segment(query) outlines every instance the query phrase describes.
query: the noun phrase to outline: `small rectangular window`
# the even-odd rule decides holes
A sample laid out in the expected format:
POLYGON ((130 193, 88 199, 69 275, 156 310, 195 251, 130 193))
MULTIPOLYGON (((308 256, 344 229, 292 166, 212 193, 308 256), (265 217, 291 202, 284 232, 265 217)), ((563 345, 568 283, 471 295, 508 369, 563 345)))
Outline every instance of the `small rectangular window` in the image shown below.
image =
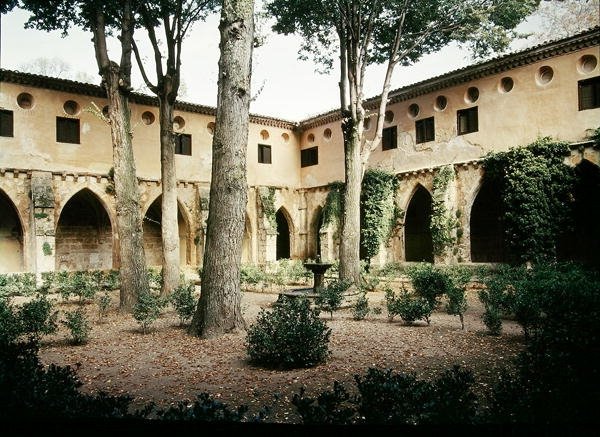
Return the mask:
POLYGON ((314 147, 310 148, 301 150, 301 167, 305 167, 319 164, 318 163, 318 147, 314 147))
POLYGON ((457 113, 457 131, 458 135, 461 135, 469 133, 478 131, 478 107, 473 107, 468 109, 458 110, 457 113))
POLYGON ((175 154, 185 155, 192 156, 192 149, 191 134, 175 134, 175 154))
POLYGON ((271 147, 270 145, 258 144, 258 162, 260 163, 267 164, 271 164, 271 147))
POLYGON ((79 119, 59 117, 56 118, 56 142, 79 144, 80 142, 80 123, 79 119))
POLYGON ((397 148, 397 126, 391 126, 393 127, 384 128, 382 134, 382 150, 388 150, 397 148))
POLYGON ((581 81, 578 81, 578 86, 579 110, 583 110, 596 108, 600 107, 600 76, 581 81))
POLYGON ((434 117, 429 117, 415 122, 416 138, 416 144, 423 143, 435 140, 435 134, 434 117))
POLYGON ((14 133, 13 120, 13 112, 9 110, 0 110, 0 136, 7 137, 13 137, 14 133))

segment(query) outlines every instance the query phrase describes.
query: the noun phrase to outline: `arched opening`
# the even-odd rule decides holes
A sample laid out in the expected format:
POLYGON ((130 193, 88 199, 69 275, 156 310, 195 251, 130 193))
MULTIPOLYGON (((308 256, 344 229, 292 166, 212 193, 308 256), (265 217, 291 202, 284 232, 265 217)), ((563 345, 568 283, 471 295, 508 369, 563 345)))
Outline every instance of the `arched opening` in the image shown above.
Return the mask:
POLYGON ((252 263, 252 233, 251 224, 248 216, 246 213, 245 218, 245 224, 243 237, 242 244, 242 263, 247 264, 252 263))
POLYGON ((570 260, 593 265, 600 266, 600 168, 587 160, 583 160, 575 167, 576 181, 574 189, 573 218, 573 230, 562 236, 558 249, 558 255, 561 260, 570 260))
POLYGON ((88 189, 83 189, 72 196, 63 207, 58 221, 56 233, 56 270, 105 270, 113 268, 113 234, 110 219, 104 207, 97 196, 88 189))
POLYGON ((311 251, 310 258, 317 258, 322 259, 321 246, 321 230, 323 226, 324 218, 321 206, 318 206, 314 214, 313 227, 315 235, 315 246, 313 251, 311 251))
POLYGON ((277 239, 276 237, 276 260, 287 258, 285 259, 290 259, 290 229, 288 221, 282 207, 276 212, 277 239))
POLYGON ((432 210, 432 199, 430 193, 421 185, 419 185, 412 197, 406 212, 405 221, 405 257, 406 261, 433 262, 433 249, 430 225, 432 210))
POLYGON ((23 230, 21 222, 15 206, 8 196, 4 192, 0 190, 0 273, 15 272, 23 271, 24 267, 23 254, 23 230))
POLYGON ((505 262, 506 258, 504 240, 504 228, 502 218, 502 207, 500 191, 490 182, 484 182, 479 192, 476 197, 471 210, 470 227, 471 262, 505 262))
MULTIPOLYGON (((162 219, 161 202, 162 196, 158 196, 145 213, 143 224, 144 240, 144 248, 146 257, 146 261, 149 266, 162 266, 163 261, 162 248, 162 238, 161 223, 162 219)), ((190 258, 191 254, 189 240, 189 227, 182 213, 180 205, 178 203, 178 210, 177 214, 180 251, 180 265, 186 265, 190 263, 190 258)))

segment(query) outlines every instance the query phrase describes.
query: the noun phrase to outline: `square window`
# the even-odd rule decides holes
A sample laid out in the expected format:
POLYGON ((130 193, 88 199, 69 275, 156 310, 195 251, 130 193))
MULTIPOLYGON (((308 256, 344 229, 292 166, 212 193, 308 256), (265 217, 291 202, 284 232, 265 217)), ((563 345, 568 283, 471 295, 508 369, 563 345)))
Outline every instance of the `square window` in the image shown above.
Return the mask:
POLYGON ((423 143, 435 140, 435 134, 434 117, 430 117, 425 119, 419 120, 415 122, 416 138, 416 144, 423 143))
POLYGON ((388 150, 397 148, 397 126, 391 126, 393 127, 384 128, 382 134, 382 150, 388 150))
POLYGON ((175 134, 174 138, 175 140, 175 154, 186 155, 191 156, 192 154, 191 134, 175 134))
POLYGON ((578 86, 579 110, 583 110, 596 108, 600 107, 600 76, 598 76, 593 78, 585 80, 579 81, 578 86))
POLYGON ((78 119, 61 117, 56 117, 56 142, 79 144, 80 142, 80 120, 78 119))
POLYGON ((271 164, 271 147, 270 145, 258 144, 258 162, 260 163, 267 164, 271 164))
POLYGON ((310 148, 301 150, 301 167, 305 167, 319 164, 318 163, 318 147, 312 147, 310 148))
POLYGON ((0 110, 0 136, 9 137, 13 137, 14 133, 13 120, 13 112, 9 110, 0 110))
POLYGON ((469 108, 457 111, 457 131, 458 135, 468 134, 469 133, 478 131, 478 107, 469 108))

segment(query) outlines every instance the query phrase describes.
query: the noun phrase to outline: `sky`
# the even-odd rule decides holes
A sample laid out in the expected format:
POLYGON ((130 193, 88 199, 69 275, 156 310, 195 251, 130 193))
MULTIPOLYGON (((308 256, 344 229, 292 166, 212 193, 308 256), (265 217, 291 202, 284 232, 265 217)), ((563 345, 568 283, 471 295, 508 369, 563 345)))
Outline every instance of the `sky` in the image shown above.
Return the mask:
MULTIPOLYGON (((339 70, 335 68, 327 75, 316 73, 313 62, 298 60, 300 38, 273 34, 267 24, 265 44, 254 51, 252 81, 253 98, 250 109, 251 113, 296 121, 337 108, 339 104, 338 84, 339 70)), ((58 58, 70 65, 70 74, 83 73, 96 83, 100 83, 90 33, 75 29, 66 37, 62 37, 59 31, 48 32, 31 29, 24 29, 23 25, 29 16, 28 12, 17 9, 0 17, 0 66, 5 69, 20 70, 23 65, 37 58, 58 58)), ((214 14, 204 22, 197 22, 189 33, 182 52, 182 76, 186 91, 181 100, 209 106, 216 106, 219 45, 218 16, 214 14)), ((392 81, 392 89, 418 82, 474 63, 466 52, 455 46, 451 46, 433 54, 424 56, 418 64, 408 67, 397 66, 392 81)), ((372 66, 367 69, 365 85, 365 97, 371 97, 380 93, 386 66, 372 66)), ((132 79, 135 89, 142 86, 141 76, 135 65, 132 79)), ((117 45, 113 43, 108 50, 118 61, 120 54, 117 45)), ((533 19, 522 29, 533 30, 537 24, 533 19)), ((139 32, 135 40, 143 41, 146 34, 139 32)), ((513 50, 521 48, 525 43, 519 42, 513 45, 513 50)))

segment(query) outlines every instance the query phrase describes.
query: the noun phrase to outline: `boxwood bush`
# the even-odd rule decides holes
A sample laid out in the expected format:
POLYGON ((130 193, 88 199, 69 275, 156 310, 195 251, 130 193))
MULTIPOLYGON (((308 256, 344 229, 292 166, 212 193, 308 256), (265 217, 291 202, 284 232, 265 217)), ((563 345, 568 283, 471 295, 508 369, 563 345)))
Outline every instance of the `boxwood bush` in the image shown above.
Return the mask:
POLYGON ((261 310, 254 325, 250 326, 247 334, 246 345, 250 362, 265 367, 286 369, 293 368, 312 367, 325 361, 330 352, 328 347, 331 330, 319 317, 319 310, 311 308, 308 300, 303 298, 289 298, 283 297, 281 303, 273 307, 272 311, 261 310))

